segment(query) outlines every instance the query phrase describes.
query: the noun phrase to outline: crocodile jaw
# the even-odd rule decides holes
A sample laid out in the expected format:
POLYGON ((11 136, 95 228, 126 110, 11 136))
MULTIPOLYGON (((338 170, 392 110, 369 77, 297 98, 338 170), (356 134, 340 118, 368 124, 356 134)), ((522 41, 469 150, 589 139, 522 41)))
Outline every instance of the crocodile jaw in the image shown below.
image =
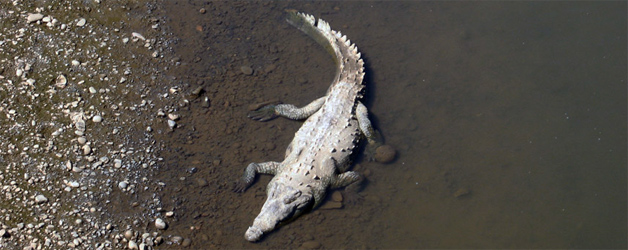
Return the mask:
POLYGON ((285 184, 280 183, 274 179, 268 185, 267 193, 268 197, 262 208, 260 213, 255 219, 252 226, 249 227, 245 234, 246 240, 253 242, 259 240, 264 233, 271 231, 276 227, 278 223, 299 215, 303 210, 309 206, 313 200, 311 195, 302 193, 302 191, 285 184))

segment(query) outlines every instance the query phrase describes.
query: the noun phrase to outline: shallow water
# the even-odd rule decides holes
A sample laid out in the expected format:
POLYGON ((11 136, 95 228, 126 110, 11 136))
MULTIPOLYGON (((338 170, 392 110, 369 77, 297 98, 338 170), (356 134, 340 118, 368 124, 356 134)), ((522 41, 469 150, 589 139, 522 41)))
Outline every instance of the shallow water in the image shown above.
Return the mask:
POLYGON ((295 2, 178 2, 165 2, 170 25, 179 42, 174 48, 183 65, 169 72, 192 89, 201 85, 212 106, 204 108, 199 97, 181 111, 183 124, 172 133, 155 135, 167 145, 162 156, 167 163, 159 177, 167 184, 162 194, 165 208, 176 210, 178 216, 168 232, 191 238, 193 247, 258 248, 298 247, 305 241, 315 240, 325 248, 627 248, 626 151, 626 2, 617 2, 295 2), (248 163, 282 159, 285 148, 301 123, 281 118, 263 123, 247 119, 248 105, 275 99, 301 106, 323 95, 334 74, 333 63, 323 49, 284 21, 284 8, 296 9, 322 18, 357 44, 367 63, 367 104, 374 122, 389 144, 399 150, 396 162, 385 165, 364 161, 358 155, 356 170, 369 172, 363 203, 337 210, 316 210, 267 235, 260 244, 247 243, 242 236, 265 201, 264 187, 270 178, 264 175, 244 194, 231 193, 230 188, 248 163), (241 73, 240 66, 250 66, 255 72, 250 76, 241 73))

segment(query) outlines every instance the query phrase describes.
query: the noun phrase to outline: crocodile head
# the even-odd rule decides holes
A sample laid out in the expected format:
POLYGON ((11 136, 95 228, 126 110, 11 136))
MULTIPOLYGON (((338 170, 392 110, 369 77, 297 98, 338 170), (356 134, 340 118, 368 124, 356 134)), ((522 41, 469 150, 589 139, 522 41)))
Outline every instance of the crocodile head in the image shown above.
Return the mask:
POLYGON ((291 183, 282 183, 273 179, 269 184, 267 188, 267 199, 262 208, 260 213, 255 219, 252 226, 249 227, 245 234, 245 238, 249 241, 256 241, 260 239, 263 234, 272 230, 276 227, 278 223, 291 219, 299 215, 305 210, 311 207, 313 203, 313 198, 311 194, 304 193, 300 190, 289 185, 291 183))

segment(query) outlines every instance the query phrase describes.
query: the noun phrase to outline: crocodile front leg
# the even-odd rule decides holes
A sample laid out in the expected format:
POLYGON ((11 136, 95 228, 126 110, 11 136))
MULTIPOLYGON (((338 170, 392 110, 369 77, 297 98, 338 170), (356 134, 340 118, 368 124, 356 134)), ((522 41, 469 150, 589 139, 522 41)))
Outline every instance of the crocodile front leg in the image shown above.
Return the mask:
POLYGON ((278 116, 282 116, 290 119, 297 120, 305 119, 319 110, 324 103, 326 97, 322 97, 317 99, 305 106, 301 108, 299 108, 291 104, 287 104, 267 105, 249 113, 248 117, 255 120, 263 121, 267 121, 275 118, 278 116))
POLYGON ((272 162, 257 163, 250 163, 245 170, 243 176, 235 185, 232 191, 240 193, 245 191, 253 182, 257 173, 267 174, 271 174, 275 175, 281 163, 279 162, 272 162))
POLYGON ((337 175, 332 179, 330 187, 332 189, 343 187, 347 186, 346 187, 343 193, 346 201, 349 204, 355 204, 359 202, 363 197, 358 193, 361 189, 364 178, 360 173, 353 171, 347 171, 337 175))
POLYGON ((366 138, 368 142, 365 152, 370 161, 374 160, 375 151, 377 147, 383 145, 383 140, 379 131, 375 130, 372 125, 368 117, 368 111, 366 107, 359 101, 356 108, 356 115, 358 122, 359 127, 362 133, 366 138))

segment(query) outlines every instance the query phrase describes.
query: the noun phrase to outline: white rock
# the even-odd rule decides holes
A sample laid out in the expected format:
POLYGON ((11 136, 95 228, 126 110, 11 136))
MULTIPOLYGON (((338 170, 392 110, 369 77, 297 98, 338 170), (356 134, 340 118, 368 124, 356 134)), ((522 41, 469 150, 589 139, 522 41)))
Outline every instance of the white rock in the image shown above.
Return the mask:
POLYGON ((131 36, 132 35, 134 37, 136 37, 142 40, 146 40, 147 39, 140 34, 136 32, 132 32, 131 36))
POLYGON ((176 127, 176 122, 173 120, 168 120, 168 126, 172 129, 176 127))
POLYGON ((72 60, 71 63, 73 66, 79 66, 80 64, 81 63, 77 60, 72 60))
POLYGON ((122 160, 120 159, 114 159, 114 167, 117 168, 121 168, 122 164, 122 160))
POLYGON ((86 20, 85 18, 81 18, 81 20, 80 18, 76 25, 80 27, 85 25, 86 24, 86 20))
POLYGON ((44 17, 43 14, 37 13, 31 14, 33 13, 29 13, 27 17, 27 23, 30 23, 40 20, 44 17))
POLYGON ((59 88, 64 88, 66 86, 67 82, 67 78, 63 75, 60 75, 56 78, 55 82, 55 86, 59 88))
POLYGON ((85 155, 89 155, 91 152, 91 147, 88 145, 84 145, 82 148, 84 156, 85 155))
POLYGON ((68 182, 68 185, 71 187, 76 188, 80 186, 80 184, 76 181, 70 181, 72 182, 68 182))
POLYGON ((77 140, 78 143, 82 145, 86 143, 86 138, 84 137, 79 137, 77 140))
POLYGON ((92 121, 96 123, 100 123, 102 120, 102 116, 98 115, 95 115, 92 119, 92 121))
POLYGON ((162 218, 157 218, 155 221, 155 225, 157 229, 163 230, 167 228, 167 226, 166 222, 161 219, 162 218))
POLYGON ((35 201, 39 204, 41 204, 47 202, 48 200, 45 196, 40 194, 41 195, 37 195, 35 198, 35 201))
POLYGON ((126 188, 128 185, 129 184, 125 181, 121 181, 120 183, 119 181, 118 187, 121 189, 126 189, 126 188))
POLYGON ((179 115, 170 113, 169 115, 168 113, 168 118, 171 120, 175 121, 179 119, 179 115))
POLYGON ((136 242, 132 240, 130 240, 128 244, 128 249, 137 250, 138 248, 138 246, 136 242))

